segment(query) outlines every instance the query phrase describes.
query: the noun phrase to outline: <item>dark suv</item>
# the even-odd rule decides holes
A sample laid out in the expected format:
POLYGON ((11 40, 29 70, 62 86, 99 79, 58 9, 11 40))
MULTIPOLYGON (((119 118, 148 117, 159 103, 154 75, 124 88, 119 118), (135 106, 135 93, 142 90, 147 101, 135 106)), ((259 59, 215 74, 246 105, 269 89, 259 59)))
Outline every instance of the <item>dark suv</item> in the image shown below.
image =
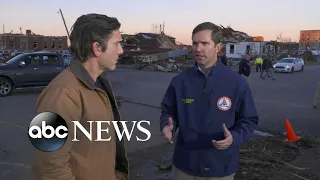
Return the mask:
POLYGON ((8 61, 0 65, 0 97, 8 96, 12 94, 13 90, 19 88, 38 87, 47 85, 61 72, 65 69, 64 62, 61 54, 56 53, 40 52, 35 53, 25 53, 18 55, 14 57, 8 61))

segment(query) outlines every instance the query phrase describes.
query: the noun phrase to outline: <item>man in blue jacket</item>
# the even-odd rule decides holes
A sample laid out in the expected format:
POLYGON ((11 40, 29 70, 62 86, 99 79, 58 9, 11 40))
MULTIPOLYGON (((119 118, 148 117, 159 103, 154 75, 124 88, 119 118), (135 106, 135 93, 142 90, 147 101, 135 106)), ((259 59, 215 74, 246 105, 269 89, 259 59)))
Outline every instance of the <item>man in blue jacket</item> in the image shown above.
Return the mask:
POLYGON ((220 51, 222 35, 221 29, 217 26, 209 22, 205 22, 196 26, 192 33, 193 49, 195 60, 195 65, 189 68, 172 79, 163 99, 162 104, 162 113, 160 119, 160 127, 165 139, 171 143, 173 143, 172 137, 174 132, 179 129, 172 162, 173 166, 173 180, 219 179, 232 180, 239 167, 239 146, 245 142, 253 133, 254 129, 258 124, 258 116, 253 98, 249 87, 245 80, 235 72, 223 65, 217 57, 217 53, 220 51))
POLYGON ((245 80, 247 80, 250 75, 251 71, 250 62, 250 57, 249 55, 245 55, 244 59, 241 60, 239 64, 239 67, 238 74, 244 77, 245 80))

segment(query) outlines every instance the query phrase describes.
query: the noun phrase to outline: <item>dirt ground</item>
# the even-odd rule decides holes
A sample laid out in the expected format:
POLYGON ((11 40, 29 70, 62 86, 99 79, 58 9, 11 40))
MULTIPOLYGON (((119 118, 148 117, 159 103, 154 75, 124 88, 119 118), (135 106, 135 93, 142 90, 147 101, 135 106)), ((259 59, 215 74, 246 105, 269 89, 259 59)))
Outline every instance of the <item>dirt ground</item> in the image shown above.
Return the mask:
MULTIPOLYGON (((290 143, 284 142, 285 136, 282 135, 278 135, 274 137, 254 137, 244 145, 242 147, 240 153, 240 162, 241 166, 240 170, 236 173, 235 180, 320 180, 320 140, 312 137, 305 136, 296 143, 290 143)), ((130 176, 130 180, 169 180, 171 177, 171 161, 173 146, 169 144, 163 144, 156 147, 137 151, 129 155, 130 161, 130 167, 131 171, 130 176)))

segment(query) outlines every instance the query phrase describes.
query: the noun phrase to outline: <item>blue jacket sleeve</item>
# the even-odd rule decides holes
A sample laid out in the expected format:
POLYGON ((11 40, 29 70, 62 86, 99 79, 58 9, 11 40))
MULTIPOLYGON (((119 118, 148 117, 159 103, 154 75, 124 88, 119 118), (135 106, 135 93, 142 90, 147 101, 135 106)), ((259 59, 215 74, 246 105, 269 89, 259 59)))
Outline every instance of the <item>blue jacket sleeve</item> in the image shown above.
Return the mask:
POLYGON ((167 124, 168 126, 168 120, 170 116, 173 120, 174 130, 175 132, 178 127, 177 112, 177 110, 176 95, 174 86, 173 85, 172 81, 171 81, 168 88, 167 89, 162 101, 161 106, 162 110, 160 118, 160 129, 161 133, 163 129, 167 124))
POLYGON ((245 83, 245 87, 237 103, 236 112, 236 121, 234 126, 229 130, 231 133, 233 137, 233 142, 231 146, 238 146, 242 145, 245 141, 253 135, 254 131, 254 129, 258 126, 259 118, 251 91, 247 83, 245 83))

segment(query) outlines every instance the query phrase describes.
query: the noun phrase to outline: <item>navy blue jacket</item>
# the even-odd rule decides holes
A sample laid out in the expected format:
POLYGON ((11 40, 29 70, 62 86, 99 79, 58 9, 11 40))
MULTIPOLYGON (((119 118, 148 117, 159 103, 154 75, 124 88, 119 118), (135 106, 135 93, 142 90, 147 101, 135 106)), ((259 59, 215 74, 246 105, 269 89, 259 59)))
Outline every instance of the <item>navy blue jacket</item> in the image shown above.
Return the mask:
POLYGON ((160 119, 160 125, 161 131, 168 123, 168 118, 172 117, 174 125, 174 131, 179 130, 173 157, 173 165, 186 173, 200 177, 222 177, 230 175, 236 172, 239 167, 239 146, 245 142, 253 133, 254 129, 258 124, 258 116, 250 88, 244 79, 218 61, 217 65, 210 72, 207 76, 195 66, 189 68, 172 79, 163 99, 162 104, 162 113, 160 119), (225 150, 218 150, 212 145, 212 140, 220 140, 224 139, 224 134, 222 126, 224 122, 232 134, 233 138, 233 144, 225 150))
POLYGON ((246 76, 249 76, 251 71, 250 62, 248 60, 244 59, 242 59, 239 64, 239 69, 238 73, 241 75, 242 74, 246 76))

